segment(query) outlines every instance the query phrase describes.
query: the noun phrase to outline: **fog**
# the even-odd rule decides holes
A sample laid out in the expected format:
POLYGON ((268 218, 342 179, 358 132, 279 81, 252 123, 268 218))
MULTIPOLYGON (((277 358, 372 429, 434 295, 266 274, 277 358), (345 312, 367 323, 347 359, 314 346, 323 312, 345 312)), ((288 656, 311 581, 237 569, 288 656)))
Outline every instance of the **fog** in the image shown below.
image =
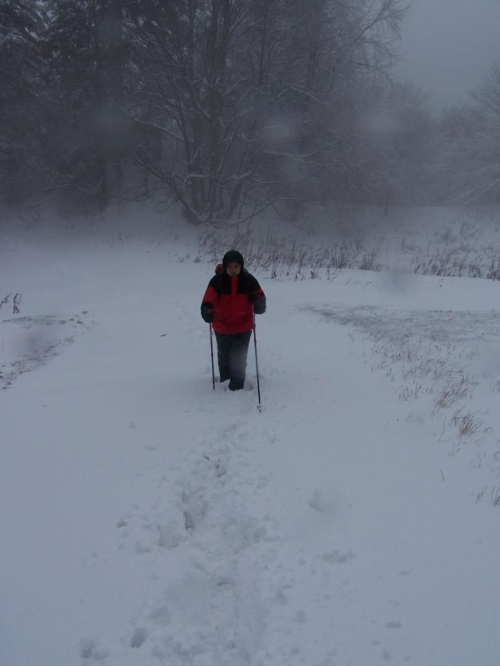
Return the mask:
POLYGON ((407 16, 402 28, 401 52, 402 60, 398 67, 399 75, 418 85, 430 94, 432 103, 436 110, 466 102, 468 98, 468 91, 480 85, 493 61, 500 60, 500 0, 412 0, 407 16))
POLYGON ((175 21, 163 3, 91 3, 52 3, 48 0, 32 0, 28 3, 13 3, 1 29, 10 37, 0 41, 0 59, 6 64, 0 102, 0 202, 35 210, 54 208, 63 216, 101 212, 115 202, 156 200, 165 208, 178 203, 185 218, 195 225, 225 226, 228 222, 243 223, 271 207, 292 222, 305 215, 307 204, 388 208, 398 206, 500 204, 497 145, 500 134, 500 109, 490 108, 500 94, 500 72, 491 68, 500 61, 500 0, 356 0, 309 3, 276 0, 179 3, 175 21), (468 92, 480 89, 482 93, 472 105, 468 92), (233 5, 239 10, 225 15, 219 7, 233 5), (27 5, 39 8, 39 15, 25 13, 27 5))

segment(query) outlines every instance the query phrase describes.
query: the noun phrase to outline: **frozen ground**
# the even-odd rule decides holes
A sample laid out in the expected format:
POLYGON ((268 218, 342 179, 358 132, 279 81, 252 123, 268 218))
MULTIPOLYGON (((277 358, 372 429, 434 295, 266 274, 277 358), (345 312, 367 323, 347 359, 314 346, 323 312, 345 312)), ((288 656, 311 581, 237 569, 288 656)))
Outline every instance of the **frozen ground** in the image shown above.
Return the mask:
MULTIPOLYGON (((211 262, 191 260, 199 254, 198 240, 164 229, 146 238, 98 227, 84 233, 77 230, 12 232, 0 245, 0 301, 10 295, 0 309, 0 424, 2 463, 0 467, 0 664, 7 666, 156 666, 369 666, 388 662, 424 666, 497 666, 499 652, 500 579, 498 572, 500 501, 500 327, 498 281, 402 274, 397 248, 409 249, 407 234, 384 250, 392 271, 321 270, 318 279, 271 279, 271 268, 254 270, 268 297, 268 312, 257 320, 263 411, 258 413, 253 348, 249 358, 249 390, 235 394, 212 388, 208 331, 199 314, 199 302, 214 267, 211 262), (13 306, 14 294, 22 294, 17 313, 13 306)), ((491 244, 496 242, 498 226, 492 225, 491 244)))

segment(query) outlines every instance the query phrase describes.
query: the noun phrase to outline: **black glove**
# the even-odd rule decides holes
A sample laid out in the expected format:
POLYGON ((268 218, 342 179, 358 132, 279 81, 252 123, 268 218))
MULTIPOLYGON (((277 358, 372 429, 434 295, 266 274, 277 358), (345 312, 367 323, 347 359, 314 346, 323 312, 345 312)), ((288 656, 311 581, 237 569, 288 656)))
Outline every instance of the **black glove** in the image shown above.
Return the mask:
POLYGON ((266 299, 261 297, 257 296, 253 305, 255 314, 261 314, 265 313, 266 309, 266 299))
POLYGON ((255 314, 263 314, 266 309, 266 302, 265 298, 261 295, 254 292, 248 293, 248 299, 254 309, 255 314))
POLYGON ((207 303, 203 303, 201 307, 201 315, 204 321, 208 323, 212 323, 215 319, 213 308, 207 303))

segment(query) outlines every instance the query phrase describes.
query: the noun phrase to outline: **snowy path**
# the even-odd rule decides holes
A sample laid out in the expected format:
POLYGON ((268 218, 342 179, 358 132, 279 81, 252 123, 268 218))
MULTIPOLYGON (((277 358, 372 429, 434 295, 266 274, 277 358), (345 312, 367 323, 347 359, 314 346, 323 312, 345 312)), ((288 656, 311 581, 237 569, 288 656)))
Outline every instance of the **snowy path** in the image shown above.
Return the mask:
MULTIPOLYGON (((102 264, 91 266, 73 256, 46 271, 40 289, 53 294, 63 329, 74 313, 89 313, 63 353, 17 379, 1 395, 0 422, 7 426, 1 474, 2 523, 1 664, 24 666, 36 655, 39 666, 71 666, 101 663, 111 666, 167 664, 173 666, 363 666, 381 663, 467 666, 496 664, 499 585, 495 573, 497 540, 488 511, 463 494, 460 465, 439 442, 431 424, 408 422, 408 408, 383 373, 373 372, 367 360, 373 355, 370 341, 353 328, 323 318, 309 308, 350 299, 335 283, 264 283, 270 310, 257 321, 264 410, 258 413, 256 391, 212 391, 207 327, 199 319, 198 302, 207 278, 207 267, 173 263, 160 265, 147 252, 139 270, 130 271, 129 256, 117 253, 112 262, 104 251, 102 264)), ((248 360, 252 382, 254 363, 252 349, 248 360)), ((36 287, 26 279, 24 294, 36 287)))

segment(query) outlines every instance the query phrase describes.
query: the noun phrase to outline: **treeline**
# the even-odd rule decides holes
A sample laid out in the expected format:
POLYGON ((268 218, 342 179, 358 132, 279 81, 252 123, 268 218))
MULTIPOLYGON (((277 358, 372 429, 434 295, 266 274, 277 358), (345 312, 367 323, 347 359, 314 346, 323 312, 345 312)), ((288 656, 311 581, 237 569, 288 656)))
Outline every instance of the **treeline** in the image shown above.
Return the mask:
POLYGON ((423 92, 391 78, 404 11, 398 0, 79 0, 0 0, 0 59, 3 77, 0 92, 0 197, 9 204, 49 202, 66 211, 104 209, 113 201, 154 199, 179 204, 188 220, 211 224, 244 218, 270 206, 291 217, 299 216, 304 205, 313 202, 390 206, 463 200, 489 201, 498 199, 500 84, 496 69, 470 108, 451 111, 435 119, 423 92))

